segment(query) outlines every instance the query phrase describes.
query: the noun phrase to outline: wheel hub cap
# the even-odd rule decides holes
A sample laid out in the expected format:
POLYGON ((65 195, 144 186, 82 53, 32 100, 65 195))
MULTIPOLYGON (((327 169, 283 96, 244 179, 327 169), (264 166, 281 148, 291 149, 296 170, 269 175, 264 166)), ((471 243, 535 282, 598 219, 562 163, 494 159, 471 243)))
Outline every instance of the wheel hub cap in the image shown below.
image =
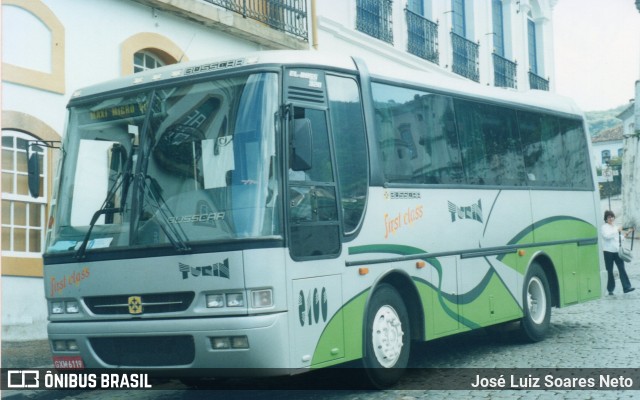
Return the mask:
POLYGON ((402 324, 395 310, 389 306, 383 306, 378 311, 375 316, 373 323, 372 342, 376 358, 381 365, 386 368, 393 367, 399 359, 403 345, 403 337, 404 333, 402 329, 402 324))

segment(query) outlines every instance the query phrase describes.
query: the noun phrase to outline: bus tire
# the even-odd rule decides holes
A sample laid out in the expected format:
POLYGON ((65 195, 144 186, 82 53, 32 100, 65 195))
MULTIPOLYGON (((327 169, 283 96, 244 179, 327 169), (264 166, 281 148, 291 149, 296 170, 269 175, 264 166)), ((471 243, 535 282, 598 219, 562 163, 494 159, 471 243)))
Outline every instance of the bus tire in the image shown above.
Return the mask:
POLYGON ((520 330, 522 339, 529 342, 538 342, 544 340, 548 332, 550 326, 551 308, 551 301, 549 285, 546 275, 543 270, 537 263, 533 263, 530 268, 525 279, 523 289, 523 311, 524 315, 520 323, 520 330))
POLYGON ((410 330, 408 314, 405 304, 395 288, 388 284, 383 283, 377 286, 373 293, 367 310, 364 337, 365 349, 364 347, 363 365, 367 382, 374 387, 380 389, 392 386, 400 379, 408 363, 410 350, 410 330))

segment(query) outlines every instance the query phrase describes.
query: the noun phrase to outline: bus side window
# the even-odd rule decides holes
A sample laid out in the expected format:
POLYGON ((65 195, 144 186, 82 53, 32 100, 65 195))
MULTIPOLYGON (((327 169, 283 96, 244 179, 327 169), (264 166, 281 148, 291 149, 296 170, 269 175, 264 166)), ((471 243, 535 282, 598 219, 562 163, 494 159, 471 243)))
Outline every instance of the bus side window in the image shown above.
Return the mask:
POLYGON ((364 213, 368 182, 368 164, 363 112, 356 80, 350 78, 327 75, 327 83, 332 133, 336 156, 338 180, 343 218, 343 233, 351 233, 357 228, 364 213))
POLYGON ((373 87, 374 104, 376 116, 376 132, 382 158, 385 178, 390 183, 437 184, 463 183, 463 174, 453 109, 453 102, 450 97, 416 90, 375 83, 373 87))
POLYGON ((460 146, 467 183, 485 185, 496 185, 519 186, 525 185, 525 175, 515 111, 507 108, 463 100, 455 99, 456 114, 458 121, 460 146))
POLYGON ((568 186, 580 189, 592 189, 590 166, 588 157, 587 144, 581 120, 560 119, 560 127, 564 149, 564 154, 568 155, 565 160, 567 175, 568 186))

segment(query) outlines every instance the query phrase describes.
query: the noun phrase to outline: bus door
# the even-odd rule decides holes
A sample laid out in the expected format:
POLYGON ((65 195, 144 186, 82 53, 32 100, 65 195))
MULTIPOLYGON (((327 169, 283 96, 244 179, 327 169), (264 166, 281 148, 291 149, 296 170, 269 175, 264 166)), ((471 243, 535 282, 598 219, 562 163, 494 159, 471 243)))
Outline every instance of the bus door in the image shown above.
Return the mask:
POLYGON ((287 241, 291 263, 287 273, 292 280, 292 295, 288 298, 300 308, 297 313, 291 313, 291 331, 293 342, 292 363, 296 366, 306 367, 344 357, 344 333, 341 314, 330 320, 342 303, 341 265, 335 260, 341 253, 341 235, 334 159, 329 131, 327 99, 323 71, 302 69, 288 69, 285 74, 285 112, 287 168, 286 175, 287 241), (330 333, 326 332, 330 321, 330 333))

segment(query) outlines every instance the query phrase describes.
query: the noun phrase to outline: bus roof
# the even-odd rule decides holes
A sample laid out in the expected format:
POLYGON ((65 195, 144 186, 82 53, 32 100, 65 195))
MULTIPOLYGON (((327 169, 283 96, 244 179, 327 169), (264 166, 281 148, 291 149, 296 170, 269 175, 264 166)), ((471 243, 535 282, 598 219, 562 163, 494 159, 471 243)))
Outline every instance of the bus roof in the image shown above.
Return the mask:
MULTIPOLYGON (((254 65, 293 65, 313 67, 327 67, 333 69, 356 71, 357 67, 352 57, 342 54, 318 51, 273 50, 226 56, 202 60, 198 60, 175 64, 134 74, 81 89, 73 93, 72 100, 139 85, 218 71, 227 70, 254 65)), ((370 62, 364 61, 372 77, 457 95, 483 100, 514 104, 582 116, 582 112, 571 99, 547 91, 533 90, 525 91, 487 86, 447 73, 419 70, 388 62, 370 62)))

